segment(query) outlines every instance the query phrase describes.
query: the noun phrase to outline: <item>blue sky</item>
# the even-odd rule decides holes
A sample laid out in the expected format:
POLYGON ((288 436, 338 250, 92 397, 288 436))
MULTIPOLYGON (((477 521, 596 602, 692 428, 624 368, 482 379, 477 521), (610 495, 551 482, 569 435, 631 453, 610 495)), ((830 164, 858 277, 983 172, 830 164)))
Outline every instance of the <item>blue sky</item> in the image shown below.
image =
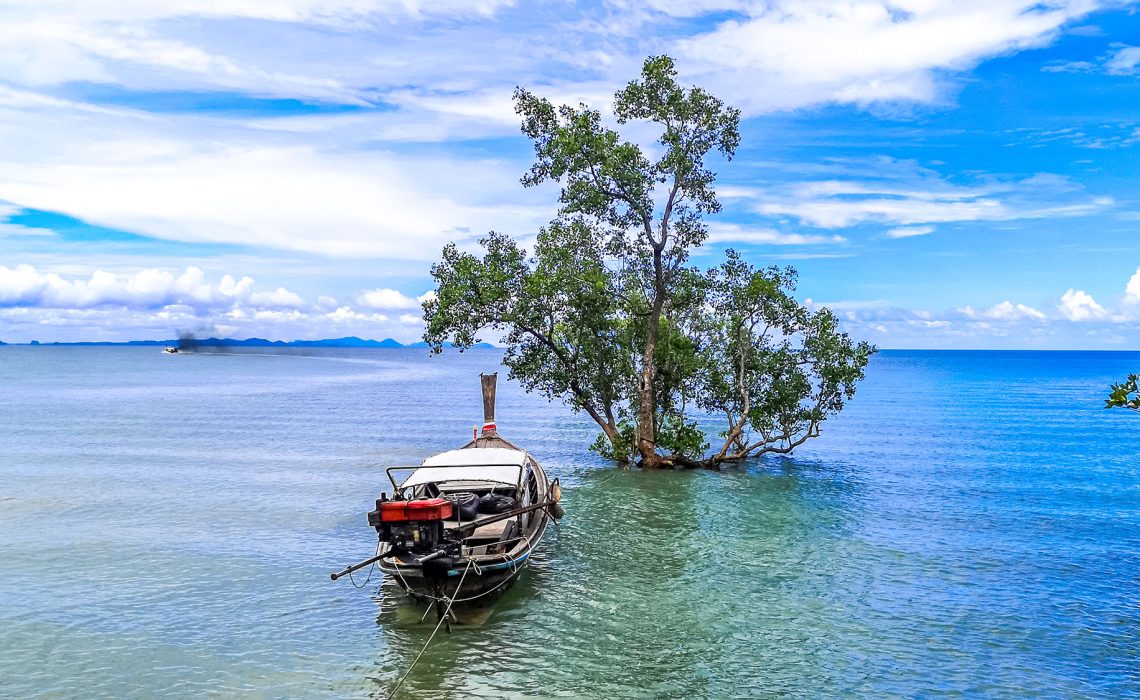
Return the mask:
MULTIPOLYGON (((418 300, 431 290, 430 266, 448 240, 468 246, 491 228, 528 240, 553 212, 556 189, 520 187, 531 154, 509 100, 516 84, 565 102, 584 101, 603 108, 649 54, 671 54, 685 82, 703 85, 743 110, 742 143, 733 162, 717 164, 723 212, 710 220, 711 241, 695 260, 713 264, 724 247, 736 247, 757 264, 794 265, 800 272, 799 297, 837 310, 850 334, 888 348, 1030 348, 1123 349, 1140 347, 1140 4, 1085 1, 943 0, 558 2, 375 0, 123 0, 0 2, 0 341, 171 338, 177 330, 289 339, 354 335, 415 341, 422 330, 418 300)), ((652 149, 652 134, 639 129, 630 135, 652 149)))

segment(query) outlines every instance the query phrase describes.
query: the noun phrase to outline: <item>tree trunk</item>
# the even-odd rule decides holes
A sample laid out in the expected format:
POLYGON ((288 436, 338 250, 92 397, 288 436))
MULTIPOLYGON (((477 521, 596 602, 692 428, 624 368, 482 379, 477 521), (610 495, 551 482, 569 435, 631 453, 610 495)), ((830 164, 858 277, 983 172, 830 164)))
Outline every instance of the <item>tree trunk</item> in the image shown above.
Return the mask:
POLYGON ((655 397, 655 363, 653 359, 655 348, 655 342, 649 341, 647 346, 638 388, 638 415, 637 448, 641 458, 641 464, 643 468, 654 469, 660 467, 660 459, 656 452, 655 397))
POLYGON ((642 360, 642 367, 637 394, 638 400, 638 417, 637 448, 643 468, 654 469, 663 466, 661 457, 656 453, 656 394, 655 381, 657 372, 655 355, 656 351, 656 342, 666 293, 661 258, 661 250, 664 244, 664 240, 655 246, 654 263, 655 282, 654 297, 648 321, 645 347, 642 360))

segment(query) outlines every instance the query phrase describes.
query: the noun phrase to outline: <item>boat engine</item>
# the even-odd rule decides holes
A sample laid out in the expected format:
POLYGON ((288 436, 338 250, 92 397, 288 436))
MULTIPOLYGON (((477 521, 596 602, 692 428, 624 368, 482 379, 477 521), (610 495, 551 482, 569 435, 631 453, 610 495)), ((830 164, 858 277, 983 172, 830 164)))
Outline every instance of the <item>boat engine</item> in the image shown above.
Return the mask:
POLYGON ((453 504, 444 498, 435 498, 411 500, 387 500, 383 493, 376 503, 376 510, 368 513, 368 524, 376 529, 382 541, 388 542, 394 550, 422 554, 436 552, 443 541, 445 519, 451 516, 453 504))

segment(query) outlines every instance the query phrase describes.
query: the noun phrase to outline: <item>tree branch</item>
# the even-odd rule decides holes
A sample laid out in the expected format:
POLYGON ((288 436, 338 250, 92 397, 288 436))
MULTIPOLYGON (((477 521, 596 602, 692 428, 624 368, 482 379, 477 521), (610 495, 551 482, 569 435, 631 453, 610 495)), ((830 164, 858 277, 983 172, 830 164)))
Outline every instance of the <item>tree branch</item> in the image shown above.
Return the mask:
MULTIPOLYGON (((593 404, 591 395, 584 390, 576 379, 571 379, 568 384, 570 389, 578 400, 579 406, 611 437, 616 434, 616 429, 611 416, 608 422, 604 420, 593 404)), ((541 333, 532 327, 521 324, 516 324, 518 329, 528 334, 550 349, 567 370, 571 370, 574 366, 565 352, 552 338, 541 333)))

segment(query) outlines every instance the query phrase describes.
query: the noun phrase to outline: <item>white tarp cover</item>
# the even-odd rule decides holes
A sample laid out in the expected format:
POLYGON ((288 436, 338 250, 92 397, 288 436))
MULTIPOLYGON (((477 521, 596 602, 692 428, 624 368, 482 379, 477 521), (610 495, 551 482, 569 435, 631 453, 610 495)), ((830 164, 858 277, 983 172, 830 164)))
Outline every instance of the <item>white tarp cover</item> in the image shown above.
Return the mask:
POLYGON ((525 464, 527 454, 523 451, 504 448, 470 448, 452 450, 434 455, 424 460, 421 466, 430 467, 483 465, 494 466, 502 466, 506 465, 520 467, 525 464))
POLYGON ((527 457, 526 452, 504 448, 473 448, 452 450, 430 457, 401 484, 401 488, 432 482, 457 481, 488 481, 511 485, 517 484, 521 469, 524 465, 527 457))

